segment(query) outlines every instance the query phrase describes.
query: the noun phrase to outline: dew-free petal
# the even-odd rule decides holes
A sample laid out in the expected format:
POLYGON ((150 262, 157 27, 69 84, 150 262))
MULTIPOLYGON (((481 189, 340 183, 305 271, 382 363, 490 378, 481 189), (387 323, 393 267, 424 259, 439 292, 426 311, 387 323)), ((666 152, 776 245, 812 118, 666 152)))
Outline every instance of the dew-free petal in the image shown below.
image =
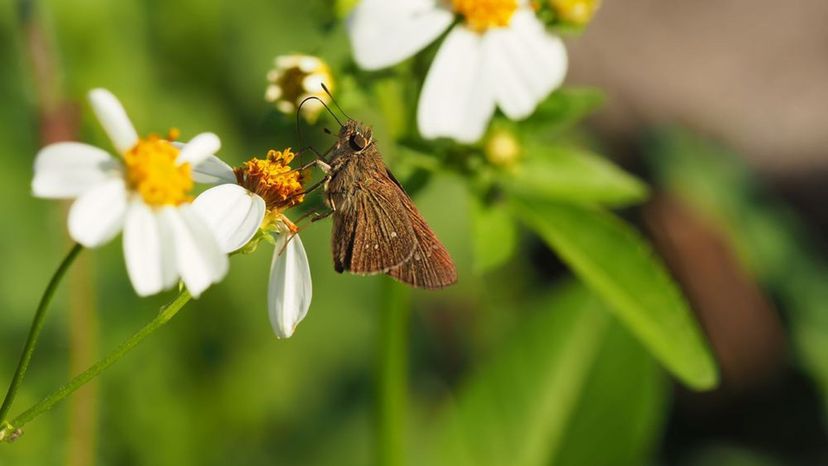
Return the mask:
POLYGON ((83 194, 74 202, 69 211, 68 224, 70 236, 76 241, 86 247, 93 248, 105 244, 117 235, 123 228, 125 214, 127 209, 127 194, 124 182, 121 178, 114 178, 97 185, 83 194))
POLYGON ((193 180, 198 183, 207 184, 213 184, 236 183, 236 178, 232 167, 213 154, 211 155, 193 167, 192 172, 193 180))
POLYGON ((90 145, 74 142, 61 142, 46 146, 37 153, 34 165, 34 177, 32 183, 33 194, 38 197, 60 199, 77 197, 91 188, 111 178, 120 176, 120 166, 110 154, 103 150, 90 145))
POLYGON ((464 143, 473 143, 481 138, 494 111, 495 104, 491 80, 492 76, 484 73, 484 58, 481 35, 462 26, 457 26, 450 32, 441 46, 426 77, 419 100, 417 120, 421 134, 426 138, 449 137, 464 143))
POLYGON ((494 77, 492 81, 496 100, 498 105, 507 117, 514 120, 526 118, 534 111, 537 105, 561 84, 566 74, 568 61, 565 47, 560 38, 547 32, 533 12, 527 9, 516 13, 513 18, 511 26, 507 28, 494 29, 486 33, 483 46, 486 59, 485 73, 494 77))
POLYGON ((372 70, 391 66, 417 53, 433 41, 449 27, 453 20, 452 12, 440 6, 437 0, 365 0, 356 7, 349 19, 348 30, 356 63, 362 68, 372 70))
POLYGON ((124 226, 123 245, 125 259, 130 280, 137 294, 141 296, 149 296, 157 293, 174 283, 177 278, 177 274, 174 267, 170 267, 170 258, 174 257, 172 253, 172 241, 169 229, 163 225, 161 216, 152 209, 139 200, 134 200, 128 207, 124 226))
POLYGON ((198 134, 181 148, 177 160, 178 164, 188 163, 192 166, 197 166, 203 162, 220 149, 221 145, 219 137, 215 133, 206 132, 198 134))
POLYGON ((185 285, 193 297, 197 297, 212 284, 218 282, 226 275, 228 268, 228 260, 226 254, 222 252, 212 232, 198 214, 193 210, 192 206, 184 204, 175 208, 169 207, 162 209, 162 215, 171 227, 173 237, 177 269, 185 285))
POLYGON ((288 233, 282 233, 278 238, 272 261, 268 286, 268 313, 274 332, 278 338, 289 338, 294 333, 296 326, 306 317, 312 297, 312 285, 309 266, 306 254, 299 235, 292 236, 285 247, 285 242, 288 238, 288 233))
POLYGON ((266 210, 265 201, 259 196, 238 185, 232 184, 224 184, 208 189, 198 196, 193 203, 193 207, 213 232, 223 252, 230 253, 246 245, 258 230, 264 218, 266 210))
POLYGON ((138 141, 138 135, 122 104, 111 92, 105 89, 100 88, 90 91, 89 98, 92 108, 99 122, 119 153, 124 153, 133 147, 138 141))

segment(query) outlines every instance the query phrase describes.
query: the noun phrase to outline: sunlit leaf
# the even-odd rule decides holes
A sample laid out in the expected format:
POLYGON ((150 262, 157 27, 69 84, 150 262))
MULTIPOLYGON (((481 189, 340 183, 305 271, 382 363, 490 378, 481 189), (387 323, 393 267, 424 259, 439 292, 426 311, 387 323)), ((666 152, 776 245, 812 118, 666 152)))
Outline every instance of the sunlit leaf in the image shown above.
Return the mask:
POLYGON ((568 147, 529 143, 524 149, 525 159, 508 174, 503 176, 502 184, 506 190, 524 197, 604 204, 614 206, 626 205, 642 201, 649 194, 646 185, 638 179, 622 170, 604 158, 579 149, 568 147))
POLYGON ((718 382, 717 369, 709 347, 679 290, 649 246, 637 232, 607 212, 578 205, 515 199, 514 205, 520 217, 548 243, 584 282, 592 288, 604 299, 615 314, 665 366, 689 387, 700 390, 713 388, 718 382))

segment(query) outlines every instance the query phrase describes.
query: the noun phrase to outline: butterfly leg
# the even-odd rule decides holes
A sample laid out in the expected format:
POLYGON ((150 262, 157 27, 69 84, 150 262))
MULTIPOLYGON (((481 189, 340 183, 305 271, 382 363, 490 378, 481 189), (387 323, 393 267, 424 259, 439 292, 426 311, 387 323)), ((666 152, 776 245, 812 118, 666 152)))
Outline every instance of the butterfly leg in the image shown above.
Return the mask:
POLYGON ((293 169, 286 173, 300 172, 312 167, 315 166, 319 167, 322 172, 326 174, 330 172, 331 168, 328 164, 321 159, 315 159, 299 167, 293 169))
POLYGON ((289 235, 284 244, 279 251, 278 255, 282 254, 291 240, 301 231, 308 227, 310 225, 299 226, 298 224, 310 216, 310 224, 328 217, 333 214, 334 210, 330 210, 325 212, 310 211, 299 217, 296 221, 291 223, 286 232, 282 233, 289 235))
POLYGON ((314 147, 309 145, 300 149, 298 153, 301 155, 304 152, 308 150, 312 152, 316 155, 318 160, 325 160, 332 151, 336 146, 336 144, 332 144, 324 153, 321 153, 314 148, 314 147))
POLYGON ((305 213, 294 222, 297 224, 303 221, 308 218, 310 218, 310 224, 323 219, 333 214, 334 210, 329 210, 325 212, 311 211, 305 213))

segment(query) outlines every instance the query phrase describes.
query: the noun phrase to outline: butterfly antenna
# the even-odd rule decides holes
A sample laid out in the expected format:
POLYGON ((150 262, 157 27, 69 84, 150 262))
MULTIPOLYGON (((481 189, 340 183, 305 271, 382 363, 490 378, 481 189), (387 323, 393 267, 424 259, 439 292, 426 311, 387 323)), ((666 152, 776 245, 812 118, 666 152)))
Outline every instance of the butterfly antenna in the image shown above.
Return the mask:
POLYGON ((340 112, 346 117, 350 120, 352 119, 342 108, 334 98, 331 93, 327 86, 323 83, 321 83, 321 86, 325 92, 330 98, 331 100, 340 112))
MULTIPOLYGON (((299 141, 299 147, 304 147, 303 140, 302 126, 300 119, 300 113, 303 105, 309 101, 314 100, 318 101, 332 116, 336 120, 340 127, 343 126, 341 122, 334 112, 328 106, 323 100, 316 96, 309 96, 302 100, 297 108, 296 115, 296 122, 297 134, 299 141)), ((302 154, 300 153, 300 159, 302 154)))

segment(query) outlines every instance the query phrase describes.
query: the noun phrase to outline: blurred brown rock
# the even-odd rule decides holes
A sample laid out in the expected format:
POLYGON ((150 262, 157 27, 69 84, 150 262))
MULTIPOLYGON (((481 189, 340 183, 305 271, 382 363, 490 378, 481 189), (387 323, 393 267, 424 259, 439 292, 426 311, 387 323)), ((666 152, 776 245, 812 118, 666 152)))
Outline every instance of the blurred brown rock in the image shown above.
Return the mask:
POLYGON ((605 131, 622 137, 644 126, 665 123, 679 123, 718 139, 744 154, 757 169, 766 172, 799 172, 828 167, 828 0, 773 1, 769 0, 616 0, 604 2, 594 22, 582 37, 570 41, 572 62, 569 84, 602 86, 609 94, 608 103, 595 121, 605 131))

